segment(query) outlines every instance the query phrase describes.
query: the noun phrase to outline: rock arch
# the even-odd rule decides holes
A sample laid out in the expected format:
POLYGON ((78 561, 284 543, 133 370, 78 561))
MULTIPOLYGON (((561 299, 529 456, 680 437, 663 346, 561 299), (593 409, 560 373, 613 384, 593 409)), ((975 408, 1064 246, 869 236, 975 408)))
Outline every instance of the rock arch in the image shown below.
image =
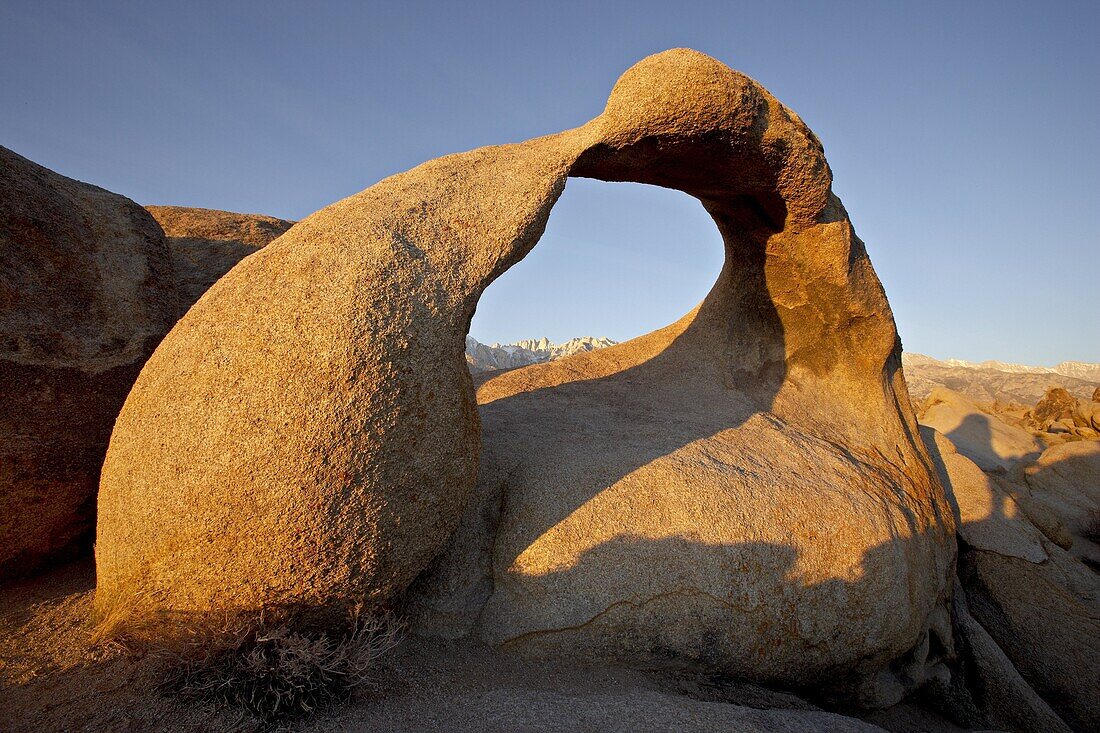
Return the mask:
MULTIPOLYGON (((620 77, 601 116, 578 128, 523 143, 485 148, 433 160, 317 212, 244 261, 206 293, 170 333, 144 368, 118 419, 102 475, 97 546, 97 609, 117 613, 142 600, 175 612, 286 607, 332 611, 391 602, 451 543, 444 560, 417 592, 426 607, 439 609, 477 556, 455 548, 473 536, 462 513, 483 498, 485 477, 477 490, 480 426, 474 389, 463 359, 464 336, 482 290, 535 246, 568 175, 677 187, 701 200, 726 240, 726 265, 705 302, 674 325, 604 352, 513 373, 480 387, 483 410, 536 398, 552 389, 598 384, 605 395, 641 384, 667 403, 711 404, 671 430, 656 427, 636 469, 659 465, 647 485, 673 479, 660 454, 702 444, 686 477, 706 476, 706 460, 734 465, 746 454, 768 457, 753 468, 742 464, 739 491, 672 522, 698 528, 697 546, 776 541, 744 512, 765 512, 788 552, 776 567, 730 567, 724 555, 713 571, 734 578, 746 604, 734 617, 700 613, 691 643, 648 638, 666 617, 625 617, 626 633, 599 637, 629 654, 691 654, 731 621, 757 623, 766 642, 786 646, 765 671, 769 679, 793 678, 798 654, 811 654, 813 676, 857 659, 882 664, 918 643, 943 595, 952 558, 951 519, 919 438, 900 371, 900 346, 885 295, 832 187, 821 144, 800 120, 755 82, 701 53, 680 49, 648 57, 620 77), (740 538, 707 535, 714 512, 741 519, 719 523, 740 538), (822 588, 798 614, 799 588, 822 588), (784 597, 779 605, 758 597, 774 591, 784 597), (771 583, 754 588, 754 571, 771 583)), ((565 520, 530 494, 532 511, 504 528, 505 544, 546 574, 555 572, 552 554, 570 543, 542 540, 565 520)), ((545 618, 515 599, 539 587, 507 573, 498 580, 520 579, 510 600, 494 593, 485 606, 480 634, 503 644, 546 629, 545 618)), ((599 525, 610 547, 631 531, 629 499, 611 506, 612 523, 599 525)), ((728 664, 762 646, 718 644, 715 664, 728 664)), ((663 536, 654 538, 681 555, 683 547, 663 536)), ((571 586, 581 593, 593 577, 571 586)))

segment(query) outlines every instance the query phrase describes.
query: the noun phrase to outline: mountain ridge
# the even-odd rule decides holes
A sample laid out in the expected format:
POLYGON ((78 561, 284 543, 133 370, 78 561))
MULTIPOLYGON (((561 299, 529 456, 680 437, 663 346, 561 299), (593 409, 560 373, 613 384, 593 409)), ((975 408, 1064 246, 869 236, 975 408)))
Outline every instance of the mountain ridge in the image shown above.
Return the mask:
MULTIPOLYGON (((1052 367, 1026 365, 990 360, 975 362, 958 359, 941 359, 914 352, 905 352, 902 359, 910 395, 916 399, 923 399, 937 387, 948 387, 978 401, 1034 405, 1050 387, 1063 387, 1076 396, 1089 398, 1100 383, 1100 364, 1066 360, 1052 367)), ((545 337, 526 339, 507 344, 485 344, 466 336, 466 359, 471 372, 475 373, 516 368, 554 360, 578 353, 611 346, 619 343, 607 337, 582 336, 558 344, 545 337)))
POLYGON ((988 369, 1010 373, 1053 374, 1087 380, 1100 381, 1100 363, 1094 363, 1070 360, 1063 361, 1053 366, 1038 366, 992 360, 976 362, 953 358, 941 359, 914 352, 906 352, 905 355, 910 363, 929 364, 933 363, 950 367, 975 370, 988 369))
POLYGON ((467 335, 466 340, 466 360, 473 373, 503 369, 510 369, 550 361, 574 354, 611 346, 619 343, 609 338, 588 336, 577 337, 562 343, 554 343, 545 336, 537 339, 526 339, 508 344, 495 343, 486 345, 467 335))

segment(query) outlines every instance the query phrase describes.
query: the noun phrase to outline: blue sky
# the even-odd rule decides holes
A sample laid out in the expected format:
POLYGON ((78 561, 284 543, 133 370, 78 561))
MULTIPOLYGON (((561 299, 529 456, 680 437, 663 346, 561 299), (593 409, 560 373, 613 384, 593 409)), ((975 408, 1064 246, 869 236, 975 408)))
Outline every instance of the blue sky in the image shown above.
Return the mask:
MULTIPOLYGON (((7 0, 0 5, 0 143, 54 170, 149 203, 200 206, 297 218, 437 155, 522 139, 578 125, 600 112, 616 77, 636 60, 666 48, 688 45, 756 78, 801 115, 824 143, 840 194, 887 290, 906 349, 946 357, 1052 363, 1065 359, 1100 361, 1100 4, 1044 2, 649 2, 305 3, 253 2, 126 3, 7 0)), ((484 341, 593 334, 625 339, 676 319, 704 295, 720 266, 720 240, 698 204, 681 193, 640 186, 571 180, 539 247, 486 292, 471 334, 484 341)))

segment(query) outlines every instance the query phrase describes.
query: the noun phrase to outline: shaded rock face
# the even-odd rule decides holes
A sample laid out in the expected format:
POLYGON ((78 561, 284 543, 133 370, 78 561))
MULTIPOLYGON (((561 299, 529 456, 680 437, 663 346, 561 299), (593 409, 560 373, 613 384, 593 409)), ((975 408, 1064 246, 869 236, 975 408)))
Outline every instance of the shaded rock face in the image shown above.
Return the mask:
POLYGON ((962 589, 956 593, 955 633, 970 664, 976 666, 959 676, 974 683, 987 724, 1023 731, 1066 730, 1066 723, 1075 730, 1094 730, 1100 727, 1100 670, 1094 662, 1100 654, 1100 578, 1061 546, 1048 521, 1036 522, 1036 510, 1048 506, 1070 526, 1074 514, 1063 509, 1078 509, 1097 485, 1095 477, 1088 477, 1088 459, 1075 461, 1063 451, 1082 452, 1096 443, 1074 443, 1049 449, 1057 454, 1014 474, 1015 481, 984 472, 940 433, 922 429, 957 516, 959 543, 958 573, 962 589), (1080 488, 1071 495, 1077 501, 1054 503, 1046 494, 1069 490, 1058 484, 1076 475, 1080 488))
POLYGON ((174 320, 178 309, 170 259, 161 229, 144 209, 122 196, 59 175, 0 147, 0 401, 5 406, 0 418, 0 577, 30 572, 47 559, 90 547, 99 474, 113 422, 142 364, 174 320))
POLYGON ((408 598, 429 627, 538 652, 610 655, 649 662, 702 664, 747 678, 807 685, 835 678, 838 668, 868 675, 915 648, 927 651, 930 619, 946 597, 954 550, 952 518, 919 437, 902 377, 897 335, 886 298, 832 185, 820 143, 795 115, 752 80, 695 51, 674 50, 643 60, 619 79, 601 117, 566 133, 436 159, 313 214, 227 274, 191 309, 147 363, 118 420, 103 473, 97 545, 99 611, 123 611, 144 597, 167 611, 288 606, 335 611, 393 601, 442 550, 447 550, 408 598), (695 196, 713 217, 725 240, 726 262, 708 298, 676 324, 634 341, 505 374, 474 389, 464 361, 464 339, 481 291, 534 247, 569 175, 670 186, 695 196))
POLYGON ((293 222, 262 215, 244 214, 208 209, 168 206, 147 206, 148 210, 162 228, 166 236, 180 293, 180 305, 183 312, 188 308, 221 277, 243 258, 264 247, 292 226, 293 222))
POLYGON ((936 388, 921 407, 920 423, 944 433, 961 453, 978 465, 982 470, 1006 472, 1020 462, 1038 457, 1044 447, 1029 432, 1006 422, 986 412, 961 394, 945 388, 936 388))
POLYGON ((1100 441, 1080 441, 1054 446, 1048 449, 1035 461, 1023 468, 1024 478, 1035 502, 1050 508, 1060 516, 1072 539, 1069 548, 1071 553, 1100 571, 1100 480, 1100 441))

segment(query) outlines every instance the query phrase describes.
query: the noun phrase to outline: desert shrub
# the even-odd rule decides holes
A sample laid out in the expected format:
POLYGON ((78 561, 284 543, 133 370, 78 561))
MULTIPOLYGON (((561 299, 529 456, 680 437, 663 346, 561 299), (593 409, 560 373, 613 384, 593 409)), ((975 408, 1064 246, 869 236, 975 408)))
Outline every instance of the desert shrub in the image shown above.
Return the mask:
POLYGON ((380 657, 397 643, 398 626, 391 616, 379 616, 365 622, 357 621, 346 635, 334 638, 325 633, 298 632, 284 625, 268 625, 262 618, 251 620, 227 618, 223 628, 194 635, 186 650, 172 650, 168 672, 161 686, 163 692, 188 700, 220 704, 245 711, 266 724, 270 725, 309 715, 326 705, 347 700, 357 688, 371 685, 380 657))

